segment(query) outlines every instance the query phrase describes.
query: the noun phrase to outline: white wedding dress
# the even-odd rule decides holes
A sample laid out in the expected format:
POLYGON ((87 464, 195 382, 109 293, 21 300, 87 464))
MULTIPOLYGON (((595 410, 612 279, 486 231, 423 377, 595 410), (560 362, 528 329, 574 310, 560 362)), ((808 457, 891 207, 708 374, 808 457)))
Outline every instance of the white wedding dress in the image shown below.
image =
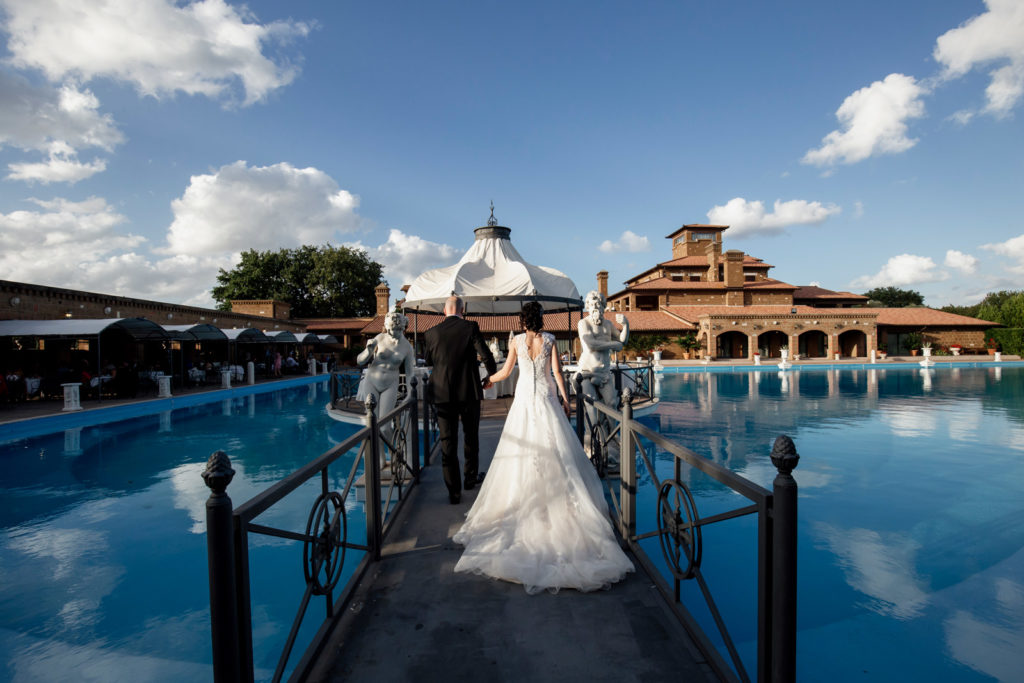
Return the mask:
POLYGON ((471 572, 522 584, 529 594, 566 588, 589 591, 607 587, 635 569, 619 546, 612 529, 600 479, 583 450, 560 405, 551 369, 551 348, 555 339, 543 332, 543 350, 535 360, 529 357, 524 334, 515 337, 520 373, 512 405, 486 477, 465 522, 452 540, 466 547, 454 571, 471 572))

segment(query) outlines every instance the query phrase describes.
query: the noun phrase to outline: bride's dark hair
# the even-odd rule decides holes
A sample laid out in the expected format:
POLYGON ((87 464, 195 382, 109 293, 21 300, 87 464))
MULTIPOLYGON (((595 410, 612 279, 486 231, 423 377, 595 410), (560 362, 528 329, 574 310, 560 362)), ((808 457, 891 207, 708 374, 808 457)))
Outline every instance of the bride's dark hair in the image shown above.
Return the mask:
POLYGON ((543 328, 543 308, 541 304, 537 302, 528 302, 523 305, 519 315, 521 327, 526 330, 536 332, 540 332, 543 328))

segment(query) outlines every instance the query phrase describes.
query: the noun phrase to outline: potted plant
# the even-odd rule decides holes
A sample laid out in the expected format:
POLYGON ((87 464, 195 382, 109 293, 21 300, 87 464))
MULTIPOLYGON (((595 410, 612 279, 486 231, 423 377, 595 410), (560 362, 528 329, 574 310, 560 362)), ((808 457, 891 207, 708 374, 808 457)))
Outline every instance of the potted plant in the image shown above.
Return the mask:
POLYGON ((959 356, 963 347, 959 344, 955 343, 950 345, 949 349, 954 356, 959 356))
POLYGON ((993 337, 988 337, 986 340, 986 350, 989 355, 995 355, 997 348, 997 343, 993 337))
POLYGON ((780 356, 783 362, 787 360, 789 354, 789 350, 788 345, 782 345, 780 348, 780 356))
POLYGON ((932 343, 929 341, 923 341, 921 347, 922 353, 926 358, 931 356, 932 352, 932 343))
POLYGON ((887 356, 887 345, 884 343, 880 343, 878 346, 878 354, 880 359, 884 360, 887 356))
POLYGON ((682 336, 676 338, 672 341, 681 348, 684 359, 689 360, 696 351, 701 348, 701 345, 692 331, 682 336))
POLYGON ((921 348, 922 347, 923 339, 920 332, 912 332, 904 335, 903 345, 910 350, 912 356, 916 356, 921 348))

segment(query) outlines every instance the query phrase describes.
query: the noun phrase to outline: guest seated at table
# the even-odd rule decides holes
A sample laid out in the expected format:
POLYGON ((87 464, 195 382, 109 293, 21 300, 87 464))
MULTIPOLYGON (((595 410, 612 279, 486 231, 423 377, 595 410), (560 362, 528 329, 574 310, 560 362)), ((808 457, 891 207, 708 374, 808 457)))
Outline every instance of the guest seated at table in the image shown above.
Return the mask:
POLYGON ((35 368, 31 368, 25 375, 25 383, 26 399, 31 399, 38 398, 41 394, 42 379, 39 373, 35 368))
POLYGON ((23 374, 20 368, 9 370, 4 373, 7 391, 7 400, 11 402, 19 402, 24 400, 26 394, 25 385, 23 374))

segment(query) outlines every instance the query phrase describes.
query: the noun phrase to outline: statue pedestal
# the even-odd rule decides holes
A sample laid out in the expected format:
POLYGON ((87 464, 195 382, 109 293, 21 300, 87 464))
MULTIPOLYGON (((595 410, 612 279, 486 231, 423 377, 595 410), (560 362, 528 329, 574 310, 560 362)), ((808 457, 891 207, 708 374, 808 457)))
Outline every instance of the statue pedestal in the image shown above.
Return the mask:
POLYGON ((307 364, 307 373, 310 375, 317 375, 317 363, 314 359, 310 359, 307 364))
POLYGON ((171 376, 167 375, 161 375, 157 377, 158 389, 158 398, 168 398, 172 396, 171 391, 171 376))
POLYGON ((221 388, 231 388, 231 372, 230 368, 221 370, 221 388))
POLYGON ((249 361, 246 368, 246 374, 247 384, 251 385, 255 385, 255 362, 249 361))
POLYGON ((83 410, 80 404, 80 389, 81 383, 66 383, 61 385, 64 390, 64 406, 62 412, 83 410))

